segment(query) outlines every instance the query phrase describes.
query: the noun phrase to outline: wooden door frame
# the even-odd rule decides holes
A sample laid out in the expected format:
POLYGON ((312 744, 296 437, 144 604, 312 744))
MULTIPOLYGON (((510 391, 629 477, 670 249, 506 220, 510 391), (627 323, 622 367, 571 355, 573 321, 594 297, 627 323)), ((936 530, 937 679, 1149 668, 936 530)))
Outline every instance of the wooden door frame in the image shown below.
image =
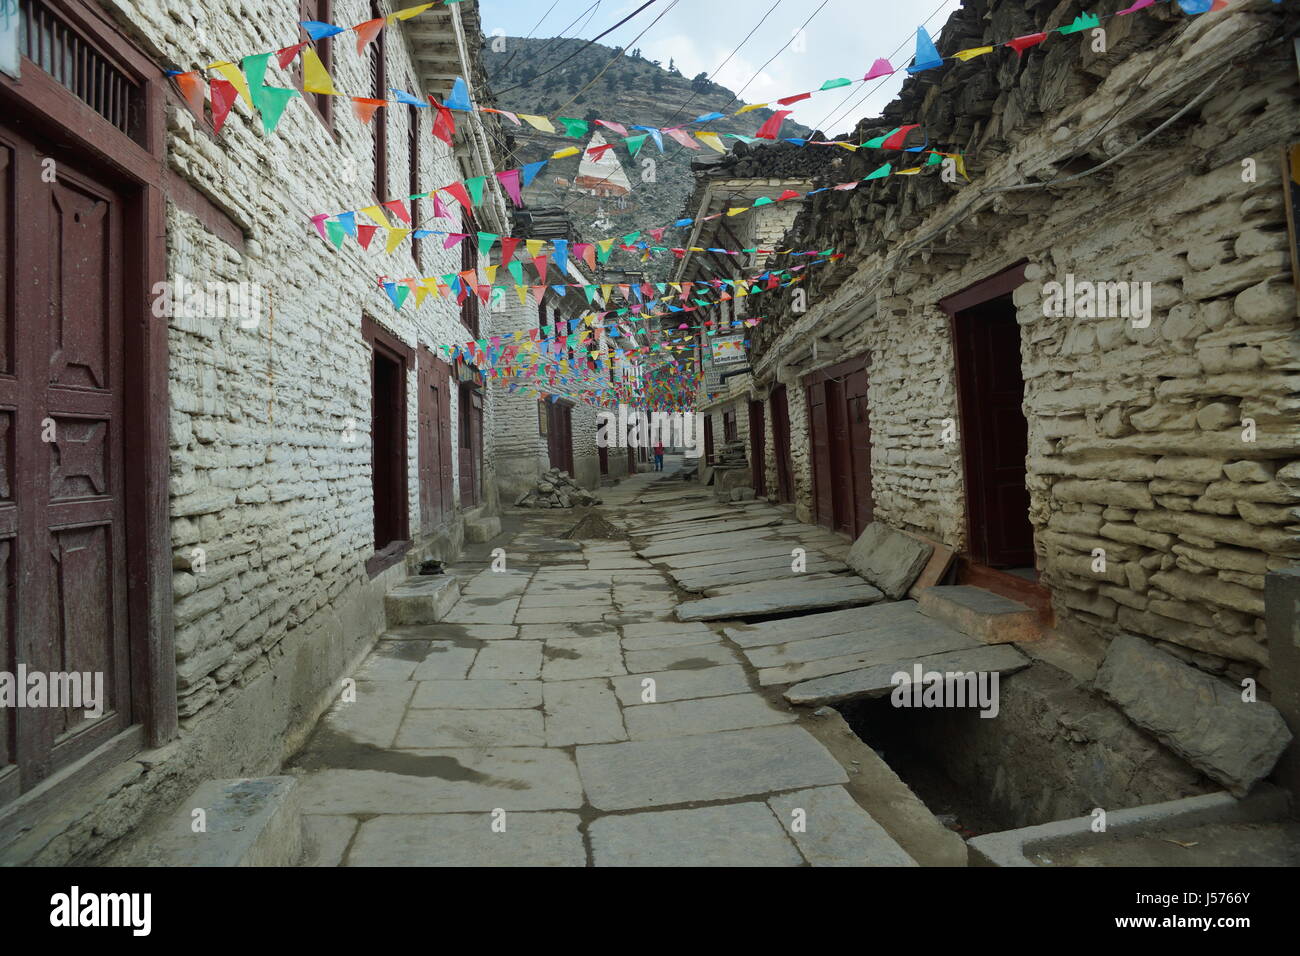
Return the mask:
MULTIPOLYGON (((362 316, 361 335, 371 352, 370 369, 370 392, 372 404, 374 400, 374 355, 379 354, 398 365, 401 372, 401 381, 393 411, 394 417, 400 422, 401 452, 398 474, 401 478, 401 494, 396 497, 404 537, 392 541, 381 550, 377 549, 366 563, 367 574, 372 578, 400 561, 412 546, 412 532, 410 520, 409 449, 409 417, 408 396, 409 378, 416 352, 366 314, 362 316)), ((374 479, 373 470, 373 457, 375 450, 375 435, 371 434, 372 463, 372 488, 374 479)), ((375 410, 372 405, 370 418, 373 424, 375 410)))
MULTIPOLYGON (((1031 262, 1026 259, 940 300, 939 307, 948 318, 948 341, 953 353, 953 384, 957 402, 957 421, 962 424, 962 396, 963 392, 962 365, 958 362, 957 319, 958 313, 1013 292, 1026 281, 1024 274, 1031 262)), ((966 513, 963 519, 966 529, 966 558, 973 564, 981 564, 972 557, 975 535, 971 520, 974 510, 971 506, 972 471, 975 465, 962 446, 962 506, 966 513)), ((965 425, 961 424, 963 435, 965 439, 965 425)))
MULTIPOLYGON (((0 108, 15 131, 38 142, 56 145, 59 152, 74 152, 93 173, 106 176, 122 190, 125 243, 123 251, 123 347, 129 369, 123 392, 123 500, 126 529, 128 644, 130 650, 131 716, 128 731, 141 725, 146 746, 159 747, 175 737, 178 726, 172 599, 172 552, 169 523, 169 441, 168 318, 152 316, 152 289, 167 278, 166 239, 166 201, 171 193, 186 209, 203 204, 205 224, 225 217, 212 215, 212 205, 194 202, 198 192, 167 171, 165 105, 169 95, 168 82, 156 65, 127 39, 103 11, 85 0, 64 0, 56 12, 140 89, 139 143, 118 129, 24 56, 19 81, 0 74, 0 108)), ((117 748, 115 759, 126 759, 133 748, 117 748)))
POLYGON ((751 477, 756 497, 767 497, 765 462, 766 456, 766 412, 765 403, 761 400, 749 400, 748 407, 749 442, 751 458, 751 477))
MULTIPOLYGON (((816 471, 816 464, 813 414, 812 389, 824 386, 830 379, 843 380, 850 374, 862 370, 867 370, 869 382, 870 354, 863 352, 835 364, 809 372, 800 378, 800 384, 804 391, 807 408, 807 420, 809 437, 810 463, 814 520, 819 513, 816 471)), ((831 497, 831 532, 842 533, 835 526, 841 517, 836 514, 834 475, 828 477, 831 497)), ((842 392, 839 407, 839 414, 843 415, 845 428, 849 429, 847 400, 842 392)), ((827 428, 831 423, 831 405, 823 391, 823 403, 826 407, 827 428)), ((856 523, 856 505, 848 523, 851 537, 857 537, 852 533, 856 523)), ((833 459, 835 446, 831 436, 827 434, 828 455, 833 459)), ((833 468, 835 463, 831 460, 827 465, 833 468)), ((851 497, 854 490, 851 482, 850 491, 851 497)), ((851 460, 847 467, 853 467, 851 460)))
POLYGON ((791 458, 791 439, 789 421, 789 389, 785 384, 779 384, 772 389, 767 400, 770 411, 772 425, 774 458, 776 466, 777 490, 777 499, 785 504, 794 501, 794 485, 791 458), (779 393, 781 414, 777 414, 778 408, 777 399, 779 393))

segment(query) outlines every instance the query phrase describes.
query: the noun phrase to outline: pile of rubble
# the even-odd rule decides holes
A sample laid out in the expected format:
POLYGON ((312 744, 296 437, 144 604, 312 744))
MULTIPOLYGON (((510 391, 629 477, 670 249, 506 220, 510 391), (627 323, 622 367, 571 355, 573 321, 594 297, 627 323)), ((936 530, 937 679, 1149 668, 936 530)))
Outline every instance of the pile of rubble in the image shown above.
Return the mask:
POLYGON ((568 508, 601 504, 601 499, 576 484, 567 473, 556 468, 552 468, 538 480, 535 489, 520 496, 515 503, 516 507, 531 508, 568 508))

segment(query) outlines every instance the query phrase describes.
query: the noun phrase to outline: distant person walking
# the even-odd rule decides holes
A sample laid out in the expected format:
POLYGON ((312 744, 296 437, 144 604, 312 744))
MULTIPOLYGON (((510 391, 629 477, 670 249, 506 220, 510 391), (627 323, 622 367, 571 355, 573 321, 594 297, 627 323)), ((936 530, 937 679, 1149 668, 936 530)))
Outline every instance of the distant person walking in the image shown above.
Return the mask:
POLYGON ((655 471, 664 471, 664 446, 661 438, 656 443, 653 450, 655 462, 655 471))

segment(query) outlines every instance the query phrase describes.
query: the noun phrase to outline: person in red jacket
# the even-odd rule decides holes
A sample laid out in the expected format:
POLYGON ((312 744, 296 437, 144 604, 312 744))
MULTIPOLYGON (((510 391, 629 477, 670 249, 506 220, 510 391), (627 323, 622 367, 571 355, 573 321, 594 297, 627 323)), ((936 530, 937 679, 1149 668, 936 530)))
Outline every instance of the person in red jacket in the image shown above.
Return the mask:
POLYGON ((658 439, 653 449, 655 464, 655 470, 660 471, 664 470, 664 447, 662 439, 658 439))

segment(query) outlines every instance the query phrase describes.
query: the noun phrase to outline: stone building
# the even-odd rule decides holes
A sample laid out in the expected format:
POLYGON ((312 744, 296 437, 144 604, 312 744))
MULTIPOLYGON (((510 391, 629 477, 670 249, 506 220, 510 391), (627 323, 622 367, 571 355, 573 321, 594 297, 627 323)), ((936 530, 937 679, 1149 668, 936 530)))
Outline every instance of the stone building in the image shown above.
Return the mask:
MULTIPOLYGON (((549 392, 546 377, 522 380, 514 391, 496 391, 499 424, 495 448, 498 483, 503 504, 509 506, 531 490, 547 469, 556 468, 571 475, 583 488, 596 489, 604 481, 623 477, 637 470, 624 450, 603 449, 597 446, 598 407, 562 384, 549 392)), ((562 296, 552 285, 537 302, 531 296, 526 304, 512 303, 493 316, 493 331, 499 335, 536 334, 543 343, 578 333, 591 336, 579 347, 566 347, 542 364, 563 376, 580 367, 590 375, 625 382, 635 381, 639 365, 624 353, 638 341, 628 324, 611 317, 595 320, 595 310, 605 307, 600 297, 588 304, 583 292, 569 287, 562 296), (611 327, 623 330, 619 336, 611 337, 606 332, 611 327)), ((571 258, 566 263, 569 286, 589 286, 597 282, 584 265, 571 258)))
MULTIPOLYGON (((966 0, 937 38, 943 56, 1048 30, 1046 41, 1017 52, 1005 49, 913 75, 880 118, 862 120, 847 140, 858 144, 908 124, 920 124, 912 144, 963 155, 966 178, 919 156, 862 149, 852 153, 779 144, 736 153, 699 172, 704 184, 811 174, 819 188, 859 180, 856 188, 821 192, 804 202, 784 244, 847 253, 808 277, 806 311, 788 289, 751 336, 752 379, 718 402, 735 420, 762 423, 761 441, 747 445, 770 497, 791 502, 798 516, 854 537, 873 520, 925 538, 957 554, 948 582, 977 585, 1034 607, 1050 637, 1035 651, 1071 675, 1058 683, 1039 667, 1006 684, 1020 693, 1022 715, 1047 712, 1097 753, 1110 745, 1075 719, 1092 706, 1077 695, 1115 635, 1136 634, 1204 670, 1271 686, 1264 616, 1264 575, 1296 562, 1300 464, 1296 402, 1300 333, 1284 185, 1287 149, 1300 135, 1293 9, 1263 0, 1245 0, 1190 18, 1172 3, 1111 17, 1130 3, 1104 0, 1085 9, 1106 16, 1104 33, 1054 34, 1085 11, 1075 0, 966 0), (861 181, 884 161, 920 172, 861 181)), ((1002 790, 1030 801, 1042 785, 1003 751, 1002 790)), ((1176 771, 1160 769, 1152 795, 1181 792, 1176 771)), ((970 755, 990 756, 998 745, 968 742, 970 755)))
MULTIPOLYGON (((426 202, 411 204, 414 226, 511 235, 509 205, 492 174, 507 154, 499 131, 474 112, 457 112, 452 146, 431 134, 435 110, 392 104, 363 124, 346 96, 297 96, 271 133, 241 98, 218 135, 208 106, 190 107, 163 70, 198 70, 305 40, 297 21, 318 20, 348 26, 394 14, 403 4, 362 0, 268 0, 257 5, 169 0, 22 0, 21 77, 0 77, 0 258, 35 280, 0 284, 9 341, 24 345, 4 358, 5 482, 0 670, 106 671, 109 702, 103 717, 0 710, 0 860, 53 863, 91 858, 153 808, 176 801, 203 778, 254 775, 274 768, 296 748, 384 621, 384 593, 425 557, 454 558, 467 533, 497 510, 495 395, 470 368, 449 364, 439 347, 478 336, 478 303, 434 295, 395 311, 380 278, 441 275, 475 267, 473 242, 448 250, 435 238, 403 242, 389 255, 382 237, 365 250, 350 236, 337 248, 316 236, 310 220, 486 174, 488 187, 470 222, 458 203, 438 222, 426 202), (158 283, 220 283, 256 291, 252 313, 156 308, 158 283), (20 240, 42 233, 61 237, 53 248, 20 240), (47 417, 57 438, 40 441, 47 417)), ((392 89, 444 101, 459 76, 476 97, 481 85, 477 4, 464 2, 390 20, 362 53, 351 32, 313 44, 339 93, 392 100, 392 89)), ((269 85, 294 85, 272 62, 269 85)))

